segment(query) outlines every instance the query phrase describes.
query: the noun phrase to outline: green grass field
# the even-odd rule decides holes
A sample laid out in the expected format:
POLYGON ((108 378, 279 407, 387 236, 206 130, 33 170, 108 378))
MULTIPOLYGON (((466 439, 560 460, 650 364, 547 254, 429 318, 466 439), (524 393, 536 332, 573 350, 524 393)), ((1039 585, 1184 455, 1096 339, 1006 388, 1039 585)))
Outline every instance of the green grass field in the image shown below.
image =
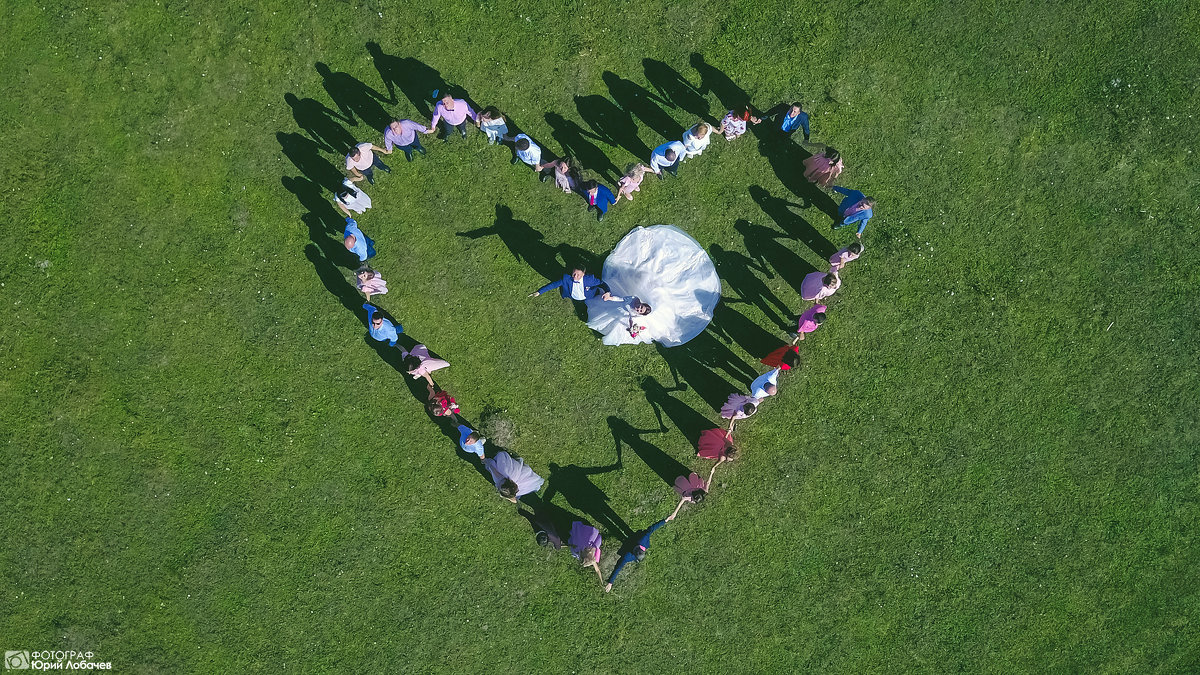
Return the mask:
MULTIPOLYGON (((555 3, 456 3, 419 7, 368 2, 7 4, 0 55, 5 222, 0 250, 1 358, 0 647, 6 650, 86 649, 119 672, 1148 672, 1200 669, 1198 269, 1200 10, 1187 3, 555 3), (657 533, 647 561, 627 567, 610 595, 566 553, 536 547, 529 527, 427 417, 392 357, 369 344, 327 191, 348 139, 383 141, 372 126, 393 116, 426 119, 428 90, 447 82, 500 109, 554 153, 571 152, 609 183, 641 150, 746 96, 759 107, 799 97, 812 115, 813 140, 838 146, 848 166, 840 182, 878 197, 864 257, 848 269, 826 325, 802 346, 803 366, 738 436, 745 458, 718 473, 711 498, 657 533)), ((797 281, 854 234, 829 230, 828 201, 798 179, 798 154, 745 135, 683 165, 679 181, 648 181, 635 202, 617 206, 601 224, 475 133, 408 163, 395 153, 359 223, 376 241, 389 292, 378 303, 454 366, 439 374, 470 420, 507 433, 507 446, 550 480, 553 503, 594 521, 601 511, 638 530, 671 513, 676 496, 664 478, 678 466, 708 471, 689 441, 723 398, 765 369, 756 360, 783 340, 779 323, 803 309, 797 281), (630 228, 659 222, 682 226, 714 255, 726 293, 711 329, 684 348, 604 347, 558 297, 524 297, 576 257, 598 262, 630 228)), ((603 570, 616 562, 616 536, 608 537, 603 570)))

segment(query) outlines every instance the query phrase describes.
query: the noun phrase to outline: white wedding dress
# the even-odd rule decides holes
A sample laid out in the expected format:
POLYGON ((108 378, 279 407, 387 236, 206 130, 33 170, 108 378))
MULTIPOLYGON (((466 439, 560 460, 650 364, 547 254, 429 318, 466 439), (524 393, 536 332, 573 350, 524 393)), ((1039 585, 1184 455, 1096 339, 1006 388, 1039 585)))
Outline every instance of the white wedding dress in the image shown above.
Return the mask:
POLYGON ((698 242, 677 227, 665 224, 649 227, 636 227, 619 242, 604 263, 601 279, 610 287, 612 299, 607 301, 598 296, 587 299, 588 326, 602 334, 602 342, 606 345, 637 344, 655 341, 667 347, 678 346, 699 335, 712 320, 712 312, 721 296, 721 284, 712 261, 698 242), (646 315, 638 315, 631 306, 635 298, 650 305, 652 311, 646 315))

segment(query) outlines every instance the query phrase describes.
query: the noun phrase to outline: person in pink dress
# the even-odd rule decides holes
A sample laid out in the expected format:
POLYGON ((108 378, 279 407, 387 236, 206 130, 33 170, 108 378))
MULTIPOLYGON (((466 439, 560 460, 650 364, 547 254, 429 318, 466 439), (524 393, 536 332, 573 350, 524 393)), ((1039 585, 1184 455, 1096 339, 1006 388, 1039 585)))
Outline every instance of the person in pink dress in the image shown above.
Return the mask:
POLYGON ((850 245, 839 250, 830 258, 832 269, 840 271, 848 262, 858 259, 864 250, 863 244, 859 241, 855 241, 850 245))
POLYGON ((703 431, 698 442, 698 456, 707 459, 713 459, 717 460, 712 469, 708 478, 704 483, 711 485, 717 467, 726 462, 733 461, 739 457, 739 451, 733 444, 731 432, 717 427, 703 431))
POLYGON ((368 303, 369 303, 373 295, 379 295, 388 293, 386 281, 382 278, 379 272, 369 267, 362 267, 356 273, 356 286, 358 290, 364 294, 368 303))
POLYGON ((731 433, 737 420, 748 418, 757 412, 757 403, 754 397, 742 394, 735 393, 730 395, 726 403, 721 407, 720 414, 721 417, 730 420, 729 430, 731 433))
POLYGON ((827 273, 815 272, 807 274, 801 282, 801 297, 807 301, 820 301, 834 294, 840 287, 841 283, 838 269, 834 268, 827 273))
POLYGON ((797 322, 797 332, 792 344, 805 339, 805 334, 813 332, 826 320, 826 313, 827 307, 824 305, 818 304, 812 306, 800 315, 797 322))
POLYGON ((805 168, 804 178, 824 188, 830 187, 841 173, 844 167, 840 153, 835 149, 825 145, 816 144, 814 148, 816 153, 802 161, 805 168))
POLYGON ((596 572, 601 583, 604 584, 604 578, 599 568, 599 562, 601 558, 601 551, 602 537, 596 528, 578 521, 574 521, 567 541, 572 554, 585 566, 591 566, 596 572))
POLYGON ((430 374, 431 372, 451 366, 448 362, 442 359, 431 356, 427 347, 422 344, 417 344, 410 350, 401 349, 401 354, 406 371, 415 379, 424 378, 430 387, 434 384, 430 374))
POLYGON ((675 519, 684 504, 689 502, 699 504, 706 498, 708 485, 694 472, 687 477, 681 476, 676 479, 674 489, 682 497, 673 514, 664 520, 668 521, 675 519))
POLYGON ((614 203, 619 202, 623 197, 630 201, 634 200, 631 193, 640 191, 640 186, 645 173, 652 172, 650 168, 643 164, 637 163, 623 176, 618 180, 618 191, 614 203))

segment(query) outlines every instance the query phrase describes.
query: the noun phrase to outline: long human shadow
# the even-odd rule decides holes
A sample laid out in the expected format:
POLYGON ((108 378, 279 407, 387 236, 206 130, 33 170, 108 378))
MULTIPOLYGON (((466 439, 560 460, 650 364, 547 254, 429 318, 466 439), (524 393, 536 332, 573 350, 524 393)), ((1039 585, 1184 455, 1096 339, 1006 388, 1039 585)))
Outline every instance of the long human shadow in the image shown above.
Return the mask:
MULTIPOLYGON (((636 116, 648 127, 667 140, 675 140, 681 138, 685 128, 661 108, 659 103, 670 106, 668 102, 633 82, 620 77, 610 71, 605 71, 601 76, 608 88, 612 99, 622 108, 636 116)), ((643 158, 648 160, 648 155, 643 158)))
POLYGON ((419 121, 431 120, 433 99, 432 95, 435 90, 444 91, 450 88, 438 71, 417 59, 410 57, 399 57, 385 53, 379 44, 371 40, 365 45, 373 59, 374 65, 387 91, 389 104, 399 103, 396 93, 397 87, 424 119, 419 121))
POLYGON ((584 517, 561 507, 542 496, 535 494, 527 495, 531 499, 525 501, 530 510, 518 509, 518 514, 526 518, 534 532, 552 530, 554 535, 561 543, 565 543, 568 537, 572 523, 576 521, 583 521, 584 517))
POLYGON ((736 301, 723 297, 724 302, 739 302, 756 306, 772 321, 781 328, 788 326, 782 317, 790 313, 790 308, 753 272, 757 268, 769 277, 774 276, 764 263, 738 252, 728 251, 715 243, 710 248, 709 253, 721 279, 726 282, 739 297, 736 301))
MULTIPOLYGON (((707 63, 702 55, 695 53, 691 53, 689 61, 692 66, 700 76, 700 85, 696 88, 699 94, 713 93, 726 111, 741 105, 751 105, 751 100, 749 94, 721 70, 707 63)), ((720 116, 724 117, 723 111, 720 116)))
POLYGON ((700 442, 700 433, 706 429, 711 429, 716 425, 689 405, 671 395, 671 392, 683 391, 688 388, 676 379, 674 387, 668 388, 653 377, 642 378, 642 389, 646 394, 646 401, 654 411, 654 415, 658 420, 659 426, 666 426, 663 422, 663 414, 667 416, 675 426, 694 447, 700 442))
POLYGON ((498 204, 495 208, 496 215, 494 224, 488 227, 462 232, 456 232, 457 236, 476 239, 488 236, 498 236, 517 261, 524 262, 536 272, 548 280, 560 279, 566 267, 581 265, 586 269, 596 270, 597 256, 583 249, 567 244, 551 246, 544 241, 544 234, 523 221, 516 220, 508 207, 498 204))
POLYGON ((298 126, 310 136, 322 150, 334 153, 346 153, 354 143, 354 138, 341 123, 351 123, 350 119, 343 116, 338 112, 311 98, 298 98, 293 94, 287 93, 284 98, 292 110, 293 116, 298 126))
POLYGON ((637 126, 630 112, 621 108, 604 96, 599 95, 575 96, 576 109, 581 118, 593 131, 598 139, 610 146, 623 148, 641 161, 647 161, 652 151, 640 138, 637 133, 637 126))
POLYGON ((596 140, 602 140, 599 136, 587 132, 574 122, 566 119, 555 113, 546 113, 544 119, 551 129, 551 135, 561 147, 565 156, 574 157, 586 168, 598 174, 608 182, 614 183, 621 172, 602 150, 590 141, 589 137, 596 140))
POLYGON ((289 177, 285 176, 280 179, 283 187, 293 194, 307 211, 301 218, 310 227, 310 238, 316 243, 316 237, 311 236, 314 233, 321 233, 332 236, 343 231, 345 220, 334 208, 331 201, 325 198, 326 193, 320 185, 304 177, 289 177))
POLYGON ((302 174, 315 184, 326 189, 333 190, 341 184, 344 176, 338 169, 320 154, 321 148, 318 143, 302 135, 295 133, 277 132, 276 137, 284 154, 302 174))
POLYGON ((750 195, 763 211, 767 215, 775 222, 778 227, 794 239, 804 242, 818 255, 827 259, 836 252, 836 247, 804 218, 790 209, 794 206, 801 206, 782 198, 773 196, 764 187, 753 185, 748 188, 750 195))
POLYGON ((614 416, 608 416, 607 421, 615 443, 618 463, 622 463, 622 447, 627 446, 667 484, 672 486, 677 477, 690 474, 690 469, 657 446, 643 439, 644 434, 664 433, 668 430, 665 426, 655 429, 637 429, 625 421, 614 416))
MULTIPOLYGON (((713 332, 728 341, 736 344, 756 359, 762 358, 778 345, 780 337, 765 330, 759 325, 731 307, 725 301, 714 310, 714 317, 710 327, 713 332)), ((786 325, 781 327, 785 329, 790 327, 786 325)))
MULTIPOLYGON (((324 62, 316 62, 315 67, 322 80, 323 87, 338 107, 343 117, 355 125, 360 121, 373 131, 370 135, 371 139, 390 122, 390 116, 382 106, 382 102, 389 102, 386 96, 346 72, 332 71, 324 62)), ((367 132, 364 130, 359 132, 365 139, 367 132)))
POLYGON ((720 123, 711 115, 709 102, 699 88, 687 80, 681 73, 662 61, 647 58, 642 61, 646 79, 654 88, 659 97, 674 106, 711 123, 720 123))
POLYGON ((743 237, 747 251, 751 258, 765 262, 773 268, 775 272, 799 294, 804 276, 816 270, 813 266, 789 248, 781 239, 790 239, 784 232, 752 223, 740 218, 735 224, 735 228, 743 237))
POLYGON ((620 460, 606 466, 583 467, 575 464, 563 465, 551 462, 542 501, 550 502, 555 494, 560 494, 572 508, 586 515, 608 533, 624 538, 632 533, 629 527, 610 505, 608 496, 592 482, 591 476, 606 473, 620 468, 620 460))
POLYGON ((717 411, 732 391, 738 388, 748 388, 749 384, 757 375, 756 371, 733 353, 727 346, 719 342, 706 330, 694 339, 680 346, 669 348, 656 344, 656 349, 667 364, 676 380, 681 380, 694 389, 706 403, 717 411), (737 384, 733 384, 715 371, 723 371, 737 384))

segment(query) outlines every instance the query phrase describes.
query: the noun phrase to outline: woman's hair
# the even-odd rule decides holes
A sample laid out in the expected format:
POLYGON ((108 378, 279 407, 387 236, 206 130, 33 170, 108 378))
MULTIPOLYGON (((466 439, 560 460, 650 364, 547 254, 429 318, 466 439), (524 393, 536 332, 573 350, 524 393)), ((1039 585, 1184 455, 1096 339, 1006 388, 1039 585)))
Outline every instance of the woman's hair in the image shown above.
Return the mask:
POLYGON ((651 313, 652 307, 647 303, 641 302, 638 308, 639 313, 643 315, 647 315, 651 313), (646 311, 641 311, 643 307, 646 311))
POLYGON ((586 192, 598 188, 598 182, 594 180, 587 180, 580 185, 580 188, 586 192))
POLYGON ((367 277, 367 279, 372 279, 377 278, 378 274, 374 269, 365 266, 356 270, 356 276, 365 274, 367 277))
POLYGON ((690 498, 693 503, 699 504, 703 502, 706 497, 707 492, 703 489, 697 489, 690 494, 690 498))
POLYGON ((736 460, 740 455, 740 451, 735 447, 730 446, 725 452, 724 455, 727 461, 731 461, 736 460))
POLYGON ((403 360, 403 365, 406 370, 411 371, 415 370, 421 366, 421 358, 411 354, 403 360))
POLYGON ((824 154, 827 159, 832 163, 837 163, 840 159, 840 155, 839 151, 831 147, 826 147, 824 154))
POLYGON ((337 199, 343 203, 347 203, 350 201, 352 193, 348 190, 341 190, 336 193, 337 199))
POLYGON ((707 135, 711 130, 711 126, 704 122, 699 122, 693 127, 694 133, 697 137, 707 135))
POLYGON ((646 555, 647 550, 638 546, 633 553, 635 560, 639 562, 643 561, 646 555))
POLYGON ((749 402, 743 406, 742 411, 747 417, 755 413, 757 409, 757 404, 749 402))
POLYGON ((827 273, 822 280, 823 285, 827 287, 834 285, 837 281, 837 276, 832 273, 827 273))
POLYGON ((596 560, 597 556, 597 552, 595 546, 586 546, 581 553, 581 562, 586 565, 596 560))
POLYGON ((859 254, 863 251, 863 247, 861 242, 855 241, 846 248, 851 253, 855 254, 859 254))
POLYGON ((814 322, 819 325, 823 323, 826 320, 827 316, 825 312, 816 312, 813 316, 814 322))
POLYGON ((518 488, 517 484, 509 478, 505 478, 499 487, 499 494, 507 499, 514 498, 517 494, 518 488))
POLYGON ((502 115, 498 109, 494 106, 488 106, 481 111, 482 116, 483 116, 487 119, 498 119, 502 117, 502 115))
POLYGON ((798 351, 795 347, 794 348, 786 350, 781 359, 781 363, 791 368, 795 367, 798 362, 798 351))
POLYGON ((750 114, 749 106, 744 104, 736 107, 731 111, 734 117, 744 121, 749 120, 750 114))
POLYGON ((530 142, 528 138, 521 138, 516 141, 515 146, 518 150, 524 151, 530 147, 530 142))

